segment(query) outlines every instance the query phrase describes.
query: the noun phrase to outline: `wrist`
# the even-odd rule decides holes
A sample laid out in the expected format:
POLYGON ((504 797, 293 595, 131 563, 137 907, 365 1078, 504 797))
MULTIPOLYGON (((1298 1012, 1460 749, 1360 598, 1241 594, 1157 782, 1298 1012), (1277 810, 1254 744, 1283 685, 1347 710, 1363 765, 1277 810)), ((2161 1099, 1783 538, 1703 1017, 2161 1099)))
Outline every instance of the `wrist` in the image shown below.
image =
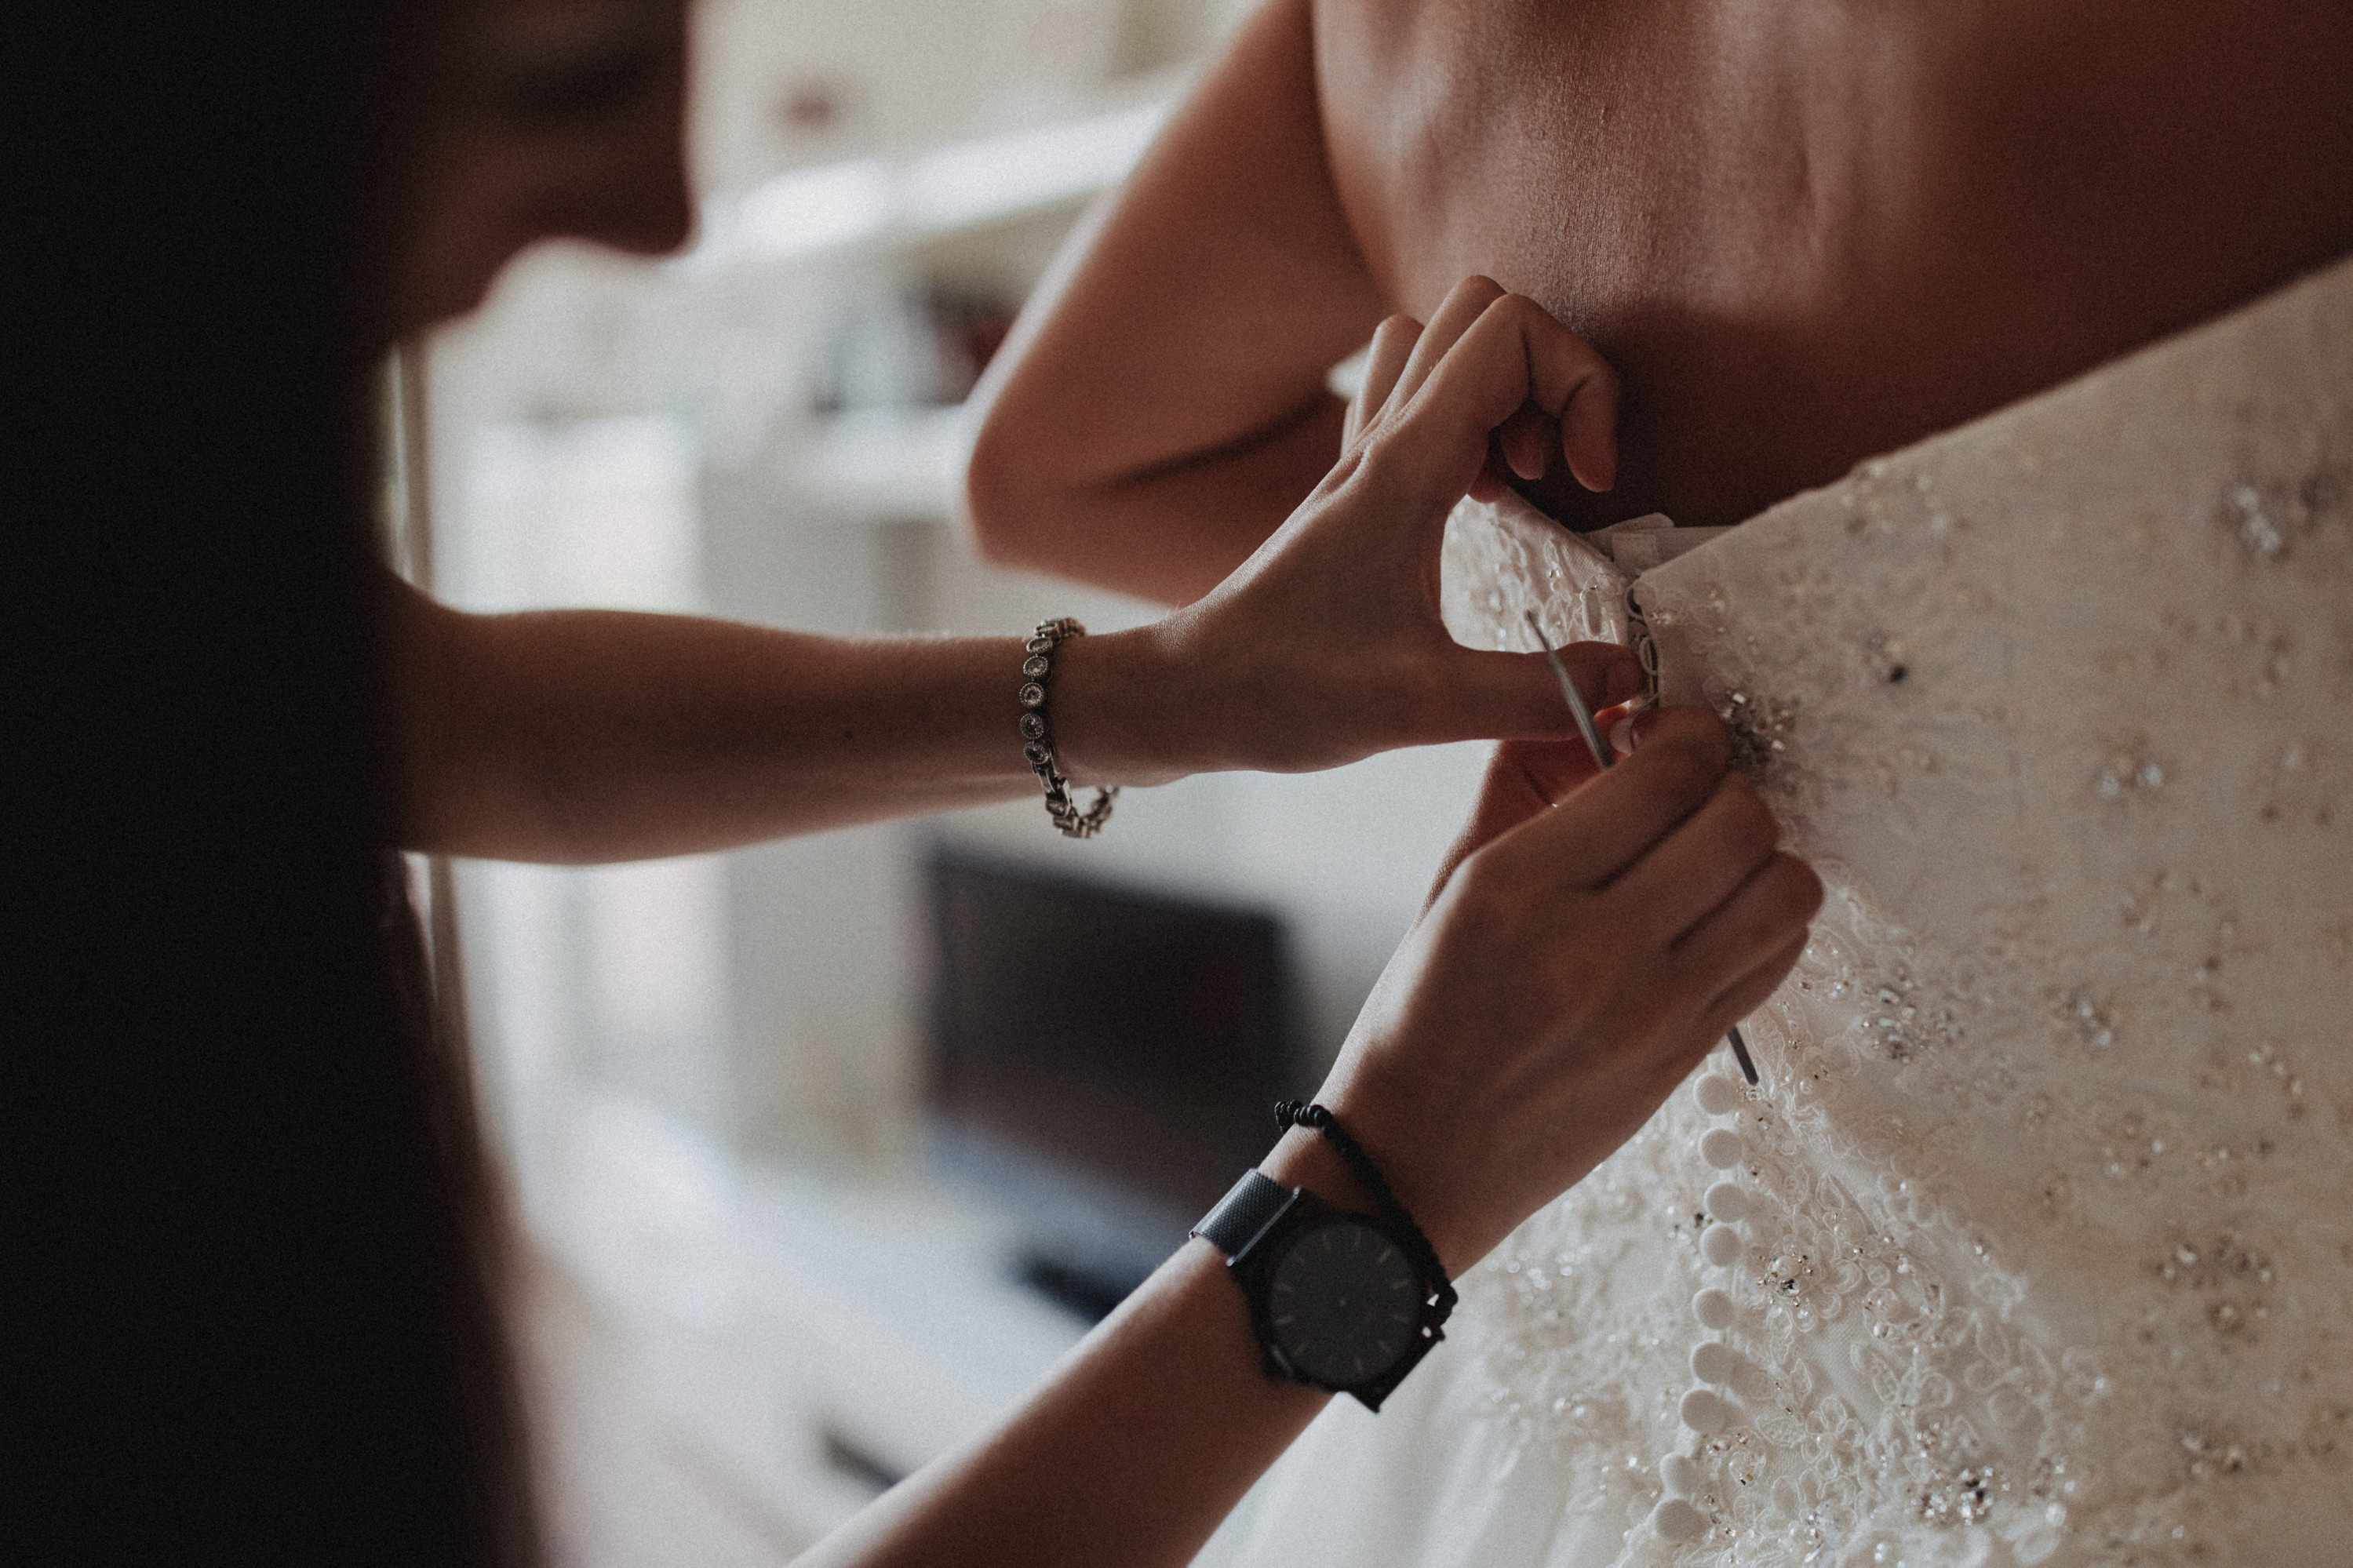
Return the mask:
POLYGON ((1371 1212, 1373 1198, 1326 1140, 1312 1130, 1295 1127, 1286 1131, 1258 1166, 1265 1174, 1287 1187, 1303 1188, 1335 1206, 1354 1212, 1371 1212))
POLYGON ((1374 1413, 1438 1342, 1460 1298, 1441 1260, 1367 1152, 1324 1104, 1285 1101, 1275 1110, 1285 1129, 1312 1130, 1338 1159, 1335 1166, 1310 1146, 1286 1141, 1235 1184, 1193 1231, 1228 1257, 1229 1273, 1242 1289, 1270 1374, 1353 1396, 1374 1413), (1369 1204, 1334 1200, 1344 1194, 1369 1196, 1369 1204))
POLYGON ((1190 705, 1179 679, 1184 667, 1160 623, 1123 631, 1074 637, 1063 643, 1055 655, 1051 700, 1055 747, 1063 771, 1074 783, 1090 785, 1149 785, 1172 782, 1199 769, 1198 748, 1188 742, 1190 705))
MULTIPOLYGON (((1333 1110, 1335 1120, 1349 1131, 1389 1185, 1396 1199, 1424 1235, 1450 1279, 1456 1278, 1486 1248, 1473 1249, 1460 1228, 1450 1222, 1419 1163, 1409 1158, 1402 1140, 1331 1096, 1320 1097, 1333 1110)), ((1312 1129, 1293 1127, 1284 1133, 1259 1167, 1266 1175, 1290 1187, 1302 1187, 1335 1206, 1357 1214, 1376 1214, 1377 1201, 1328 1140, 1312 1129)))

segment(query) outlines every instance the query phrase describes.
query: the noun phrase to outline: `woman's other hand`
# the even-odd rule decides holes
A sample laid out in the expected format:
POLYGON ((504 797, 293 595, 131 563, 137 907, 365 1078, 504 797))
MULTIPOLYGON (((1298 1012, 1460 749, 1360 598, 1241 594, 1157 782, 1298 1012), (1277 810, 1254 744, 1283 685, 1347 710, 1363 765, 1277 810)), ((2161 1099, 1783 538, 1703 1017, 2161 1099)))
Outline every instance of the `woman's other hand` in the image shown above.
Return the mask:
MULTIPOLYGON (((1057 697, 1065 763, 1074 775, 1113 782, 1222 768, 1287 772, 1333 767, 1391 748, 1468 739, 1559 734, 1567 720, 1560 694, 1541 655, 1474 650, 1456 644, 1440 618, 1440 554, 1446 518, 1463 495, 1499 496, 1510 473, 1539 476, 1555 444, 1583 483, 1605 489, 1614 478, 1618 379, 1595 351, 1531 301, 1478 277, 1459 285, 1426 328, 1400 316, 1385 322, 1374 341, 1366 386, 1349 411, 1345 454, 1321 485, 1235 574, 1207 596, 1149 628, 1075 646, 1057 697)), ((1590 706, 1599 710, 1638 695, 1644 681, 1631 653, 1607 644, 1578 644, 1562 656, 1590 706)))
MULTIPOLYGON (((1643 718, 1636 755, 1599 777, 1576 742, 1515 742, 1497 748, 1478 806, 1421 919, 1388 967, 1319 1096, 1374 1154, 1453 1273, 1461 1272, 1629 1138, 1734 1024, 1761 1004, 1796 963, 1823 891, 1812 870, 1778 847, 1777 826, 1745 778, 1728 771, 1730 735, 1702 709, 1671 709, 1643 718)), ((1312 1134, 1292 1131, 1265 1167, 1285 1182, 1346 1192, 1350 1179, 1312 1134)))

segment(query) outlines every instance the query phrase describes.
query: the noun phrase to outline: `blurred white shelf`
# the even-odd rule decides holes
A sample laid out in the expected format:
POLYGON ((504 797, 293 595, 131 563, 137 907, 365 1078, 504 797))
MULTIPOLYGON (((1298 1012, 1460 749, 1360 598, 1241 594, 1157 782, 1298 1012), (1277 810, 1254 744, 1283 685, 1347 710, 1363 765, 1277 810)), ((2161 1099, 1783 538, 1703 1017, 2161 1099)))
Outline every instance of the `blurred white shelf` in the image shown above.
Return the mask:
POLYGON ((1074 202, 1112 187, 1127 175, 1165 121, 1175 99, 1164 94, 1092 116, 1001 135, 949 143, 907 158, 867 158, 789 171, 742 193, 706 200, 699 245, 670 266, 698 272, 832 253, 864 245, 903 246, 1074 202))

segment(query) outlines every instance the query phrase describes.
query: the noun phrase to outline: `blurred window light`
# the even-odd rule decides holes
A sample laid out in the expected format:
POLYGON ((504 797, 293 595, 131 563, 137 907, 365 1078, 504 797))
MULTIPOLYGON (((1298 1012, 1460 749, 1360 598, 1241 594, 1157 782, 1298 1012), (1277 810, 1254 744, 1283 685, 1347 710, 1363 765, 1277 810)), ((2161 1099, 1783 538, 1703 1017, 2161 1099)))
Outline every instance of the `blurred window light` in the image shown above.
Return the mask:
POLYGON ((614 1063, 649 1069, 658 1077, 687 1071, 689 1062, 714 1063, 724 1054, 714 1047, 726 1029, 726 979, 723 956, 726 932, 724 863, 715 856, 695 856, 595 868, 578 873, 584 894, 583 959, 587 996, 602 1044, 614 1063))
POLYGON ((1371 346, 1368 342, 1365 346, 1333 366, 1327 373, 1325 380, 1326 388, 1335 396, 1346 401, 1353 401, 1364 389, 1368 374, 1371 346))
POLYGON ((692 433, 682 422, 666 416, 630 416, 560 424, 521 422, 489 426, 477 432, 467 474, 467 526, 453 537, 447 597, 462 607, 489 612, 554 606, 593 606, 680 612, 697 610, 702 600, 698 494, 699 453, 692 433))

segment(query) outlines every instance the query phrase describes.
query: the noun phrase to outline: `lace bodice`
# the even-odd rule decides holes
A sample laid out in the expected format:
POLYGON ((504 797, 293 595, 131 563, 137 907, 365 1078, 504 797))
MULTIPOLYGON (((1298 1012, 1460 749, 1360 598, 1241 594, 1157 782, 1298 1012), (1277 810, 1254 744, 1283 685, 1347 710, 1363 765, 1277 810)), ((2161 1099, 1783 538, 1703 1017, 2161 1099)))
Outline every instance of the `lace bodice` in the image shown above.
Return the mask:
MULTIPOLYGON (((1461 640, 1525 648, 1519 609, 1538 607, 1551 636, 1651 637, 1664 700, 1709 703, 1740 736, 1741 760, 1832 892, 1799 970, 1748 1026, 1761 1087, 1714 1069, 1466 1279, 1455 1383, 1426 1405, 1477 1436, 1486 1485, 1519 1496, 1509 1531, 1461 1495, 1396 1528, 1395 1561, 1715 1564, 2343 1564, 2353 1552, 2353 263, 2200 331, 1862 470, 1683 553, 1640 524, 1588 545, 1519 505, 1461 508, 1450 524, 1445 609, 1461 640), (1446 1510, 1493 1548, 1456 1553, 1446 1510)), ((1369 1439, 1409 1463, 1410 1434, 1369 1439)))

